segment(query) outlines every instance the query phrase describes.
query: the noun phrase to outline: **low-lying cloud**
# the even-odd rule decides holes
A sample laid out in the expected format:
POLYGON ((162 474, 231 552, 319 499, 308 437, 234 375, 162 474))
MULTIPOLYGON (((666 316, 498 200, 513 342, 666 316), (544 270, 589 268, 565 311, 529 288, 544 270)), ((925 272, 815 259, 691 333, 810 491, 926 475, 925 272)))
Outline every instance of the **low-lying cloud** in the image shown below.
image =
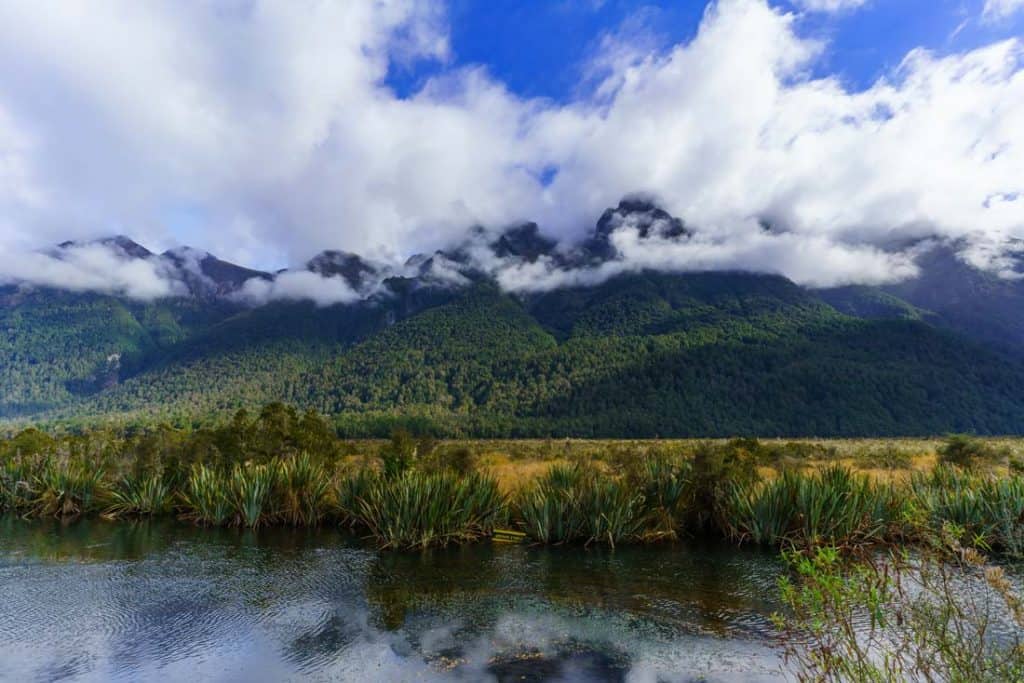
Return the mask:
POLYGON ((130 258, 117 249, 103 244, 68 245, 55 252, 7 252, 0 255, 0 283, 13 284, 28 284, 77 292, 92 291, 146 300, 187 294, 184 284, 172 271, 167 262, 159 258, 130 258))
MULTIPOLYGON (((395 253, 395 262, 460 241, 469 224, 496 228, 529 219, 566 246, 581 241, 605 207, 632 192, 653 193, 669 212, 698 228, 689 239, 635 239, 627 228, 614 234, 618 257, 601 265, 567 267, 555 259, 521 262, 481 256, 498 281, 513 291, 528 291, 562 282, 586 284, 619 272, 648 268, 675 271, 728 268, 778 273, 810 286, 888 282, 914 275, 912 256, 891 247, 925 238, 961 240, 979 264, 1009 275, 1012 239, 1024 233, 1024 49, 1018 38, 944 56, 917 49, 868 88, 853 90, 837 77, 812 77, 827 45, 802 33, 800 18, 758 0, 719 0, 709 5, 696 37, 666 50, 637 50, 635 36, 604 38, 601 63, 583 71, 598 78, 569 103, 521 98, 480 67, 452 67, 444 3, 412 0, 369 3, 261 0, 230 6, 169 2, 64 4, 59 10, 25 3, 0 5, 0 106, 0 244, 0 278, 153 298, 176 288, 153 264, 36 263, 30 249, 72 238, 122 231, 160 247, 184 238, 227 259, 265 267, 283 259, 298 264, 324 248, 395 253), (385 84, 389 67, 420 58, 442 65, 420 89, 402 98, 385 84)), ((293 271, 272 281, 254 280, 241 290, 250 301, 306 297, 325 304, 364 297, 341 279, 293 271)), ((804 11, 856 10, 858 0, 804 0, 804 11)), ((1016 0, 988 0, 984 18, 1006 17, 1018 8, 1016 0)))

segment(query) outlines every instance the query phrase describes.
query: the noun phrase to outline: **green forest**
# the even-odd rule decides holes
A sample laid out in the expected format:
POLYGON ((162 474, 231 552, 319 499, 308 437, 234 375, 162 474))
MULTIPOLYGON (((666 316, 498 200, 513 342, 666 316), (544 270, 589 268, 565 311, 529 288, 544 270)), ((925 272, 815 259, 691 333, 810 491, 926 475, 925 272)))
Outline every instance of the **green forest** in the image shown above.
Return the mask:
POLYGON ((30 423, 73 428, 98 424, 199 426, 276 400, 328 415, 342 437, 387 436, 396 427, 451 437, 891 436, 971 432, 982 434, 1020 433, 1024 427, 1024 362, 1019 356, 934 323, 933 317, 887 293, 806 290, 779 276, 721 272, 681 274, 632 273, 591 288, 568 288, 526 297, 511 296, 486 279, 460 289, 426 288, 392 282, 394 296, 359 305, 319 307, 307 302, 279 302, 249 309, 225 300, 172 299, 141 303, 98 294, 74 294, 45 290, 0 292, 0 417, 14 428, 30 423))

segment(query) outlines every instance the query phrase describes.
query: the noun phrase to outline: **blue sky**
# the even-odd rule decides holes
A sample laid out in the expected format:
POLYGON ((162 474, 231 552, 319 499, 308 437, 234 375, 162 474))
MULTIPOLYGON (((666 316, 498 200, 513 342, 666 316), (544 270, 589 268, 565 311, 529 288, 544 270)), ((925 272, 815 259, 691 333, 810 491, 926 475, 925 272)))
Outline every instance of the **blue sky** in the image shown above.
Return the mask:
MULTIPOLYGON (((493 76, 523 97, 543 97, 562 102, 577 98, 587 62, 600 48, 601 38, 610 33, 639 30, 660 49, 693 39, 707 3, 700 0, 538 0, 450 0, 448 7, 452 60, 444 64, 431 59, 393 66, 387 81, 403 97, 415 91, 426 79, 452 67, 462 65, 484 65, 493 76)), ((802 35, 816 37, 828 43, 825 55, 815 65, 814 74, 839 76, 850 88, 865 88, 896 67, 910 50, 923 47, 941 55, 964 51, 1024 32, 1024 11, 1000 21, 983 21, 984 0, 870 0, 860 7, 838 11, 804 13, 797 26, 802 35)), ((774 2, 774 6, 798 13, 800 8, 787 0, 774 2)))

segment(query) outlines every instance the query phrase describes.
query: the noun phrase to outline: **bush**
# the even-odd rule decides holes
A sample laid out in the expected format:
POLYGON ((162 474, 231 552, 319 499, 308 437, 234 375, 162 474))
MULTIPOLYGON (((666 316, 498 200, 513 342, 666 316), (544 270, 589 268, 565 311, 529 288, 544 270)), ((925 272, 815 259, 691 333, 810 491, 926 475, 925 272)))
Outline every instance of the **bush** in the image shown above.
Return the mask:
POLYGON ((856 463, 859 468, 866 469, 874 468, 891 470, 908 469, 913 465, 911 453, 891 444, 880 447, 869 450, 860 454, 856 463))
POLYGON ((821 548, 811 553, 790 553, 786 555, 793 576, 780 579, 780 590, 787 612, 773 617, 786 645, 786 661, 800 681, 870 682, 889 681, 1024 681, 1024 604, 1000 567, 992 566, 979 554, 958 546, 952 537, 936 539, 912 557, 895 551, 885 555, 870 553, 856 562, 848 562, 835 548, 821 548), (978 590, 962 590, 967 581, 973 583, 978 590))
POLYGON ((417 456, 417 442, 409 432, 401 429, 393 432, 389 443, 385 445, 380 454, 383 465, 383 473, 385 477, 390 479, 399 477, 411 468, 417 456))
POLYGON ((553 466, 545 476, 519 494, 515 507, 527 534, 536 541, 551 544, 572 542, 593 543, 606 543, 613 547, 618 543, 639 540, 643 535, 646 513, 644 493, 633 490, 629 484, 601 474, 593 468, 577 464, 572 466, 553 466))
POLYGON ((974 469, 994 465, 1007 459, 1009 455, 1008 449, 994 447, 981 440, 965 435, 952 435, 946 438, 944 445, 938 449, 939 461, 944 464, 957 466, 963 469, 974 469))

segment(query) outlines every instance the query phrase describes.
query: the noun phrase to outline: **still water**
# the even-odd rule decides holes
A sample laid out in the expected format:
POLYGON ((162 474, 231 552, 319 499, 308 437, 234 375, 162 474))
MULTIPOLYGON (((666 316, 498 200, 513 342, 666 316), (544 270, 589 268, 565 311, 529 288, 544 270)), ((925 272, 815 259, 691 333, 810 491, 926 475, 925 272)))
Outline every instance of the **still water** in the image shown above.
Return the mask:
POLYGON ((781 568, 773 554, 721 546, 681 545, 610 550, 550 549, 485 544, 417 554, 381 553, 341 532, 270 529, 253 532, 196 529, 182 524, 85 521, 70 526, 0 517, 0 681, 279 681, 283 680, 404 681, 764 681, 783 678, 781 656, 768 616, 777 608, 775 582, 781 568))

